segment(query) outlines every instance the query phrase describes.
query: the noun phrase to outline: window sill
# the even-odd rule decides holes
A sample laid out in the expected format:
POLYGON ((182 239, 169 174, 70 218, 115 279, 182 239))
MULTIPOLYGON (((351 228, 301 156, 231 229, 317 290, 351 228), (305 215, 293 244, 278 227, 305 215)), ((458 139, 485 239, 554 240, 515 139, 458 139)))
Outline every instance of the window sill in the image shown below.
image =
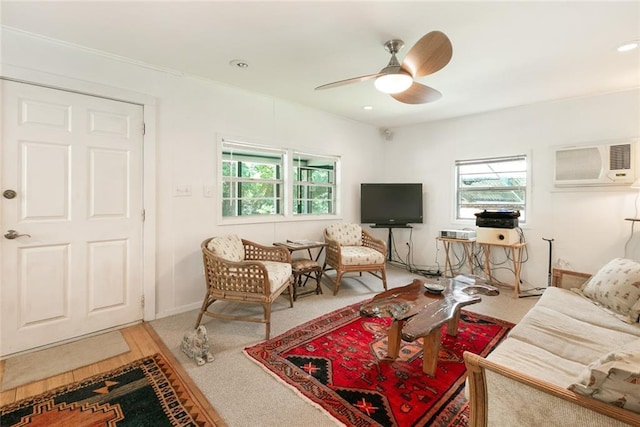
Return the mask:
POLYGON ((279 223, 306 221, 333 221, 342 220, 342 215, 318 215, 288 216, 280 215, 278 216, 271 216, 267 217, 259 216, 252 216, 238 217, 219 219, 218 224, 216 225, 223 226, 233 225, 252 224, 279 223))

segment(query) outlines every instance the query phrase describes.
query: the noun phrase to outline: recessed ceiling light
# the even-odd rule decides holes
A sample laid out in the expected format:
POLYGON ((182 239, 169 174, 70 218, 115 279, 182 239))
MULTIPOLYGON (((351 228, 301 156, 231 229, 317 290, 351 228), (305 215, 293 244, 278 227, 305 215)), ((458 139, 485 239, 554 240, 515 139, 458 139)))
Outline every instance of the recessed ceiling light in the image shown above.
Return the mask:
POLYGON ((248 62, 244 60, 237 59, 229 62, 229 63, 231 66, 243 69, 248 68, 249 66, 248 62))
POLYGON ((633 50, 637 48, 638 48, 640 41, 636 40, 628 42, 627 42, 619 46, 617 49, 618 52, 625 52, 633 50))
POLYGON ((369 105, 366 105, 362 107, 364 110, 373 110, 373 107, 369 105))

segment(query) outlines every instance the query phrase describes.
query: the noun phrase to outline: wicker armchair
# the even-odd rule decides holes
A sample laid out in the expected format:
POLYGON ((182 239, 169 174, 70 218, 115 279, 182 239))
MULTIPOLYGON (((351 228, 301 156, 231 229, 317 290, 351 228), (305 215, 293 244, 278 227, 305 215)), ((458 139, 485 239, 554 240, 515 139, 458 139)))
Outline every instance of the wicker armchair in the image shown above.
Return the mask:
POLYGON ((332 269, 336 270, 335 281, 325 275, 333 284, 335 296, 338 292, 343 274, 347 272, 368 272, 381 279, 385 290, 387 290, 386 273, 386 243, 382 240, 375 238, 365 231, 357 224, 332 224, 324 230, 324 239, 327 244, 323 272, 332 269))
POLYGON ((204 315, 216 318, 266 323, 266 340, 270 335, 271 305, 278 296, 288 289, 289 293, 290 306, 293 307, 293 288, 291 278, 291 260, 289 251, 283 247, 263 246, 232 235, 212 238, 204 240, 201 245, 207 291, 195 327, 198 327, 204 315), (218 300, 255 304, 262 304, 264 312, 261 318, 254 316, 236 316, 208 311, 209 307, 218 300))

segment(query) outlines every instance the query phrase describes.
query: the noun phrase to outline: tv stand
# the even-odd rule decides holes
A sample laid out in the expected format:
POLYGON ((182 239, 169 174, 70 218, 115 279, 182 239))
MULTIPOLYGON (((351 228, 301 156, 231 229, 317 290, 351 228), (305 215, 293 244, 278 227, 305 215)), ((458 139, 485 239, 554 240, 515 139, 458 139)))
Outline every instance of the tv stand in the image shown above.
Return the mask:
POLYGON ((392 261, 393 245, 393 237, 392 230, 395 228, 412 228, 412 226, 408 224, 375 224, 370 227, 373 228, 388 228, 388 258, 387 256, 388 261, 392 261))

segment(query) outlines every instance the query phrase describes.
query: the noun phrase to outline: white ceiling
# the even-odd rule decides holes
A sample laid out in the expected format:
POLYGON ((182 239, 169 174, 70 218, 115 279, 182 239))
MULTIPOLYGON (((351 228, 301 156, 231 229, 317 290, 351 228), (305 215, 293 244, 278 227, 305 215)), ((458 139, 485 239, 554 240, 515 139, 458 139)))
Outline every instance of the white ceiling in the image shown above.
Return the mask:
POLYGON ((270 95, 381 127, 394 127, 551 100, 640 87, 640 48, 622 55, 615 48, 627 40, 640 39, 640 1, 541 2, 325 1, 252 2, 118 1, 51 1, 39 2, 2 0, 1 21, 3 25, 113 54, 156 66, 270 95), (453 45, 453 59, 444 69, 417 80, 442 92, 443 97, 434 103, 419 105, 406 105, 376 91, 371 81, 319 91, 313 89, 321 84, 377 72, 387 64, 389 57, 382 44, 388 39, 400 38, 406 43, 399 60, 421 36, 435 29, 447 34, 453 45), (251 66, 246 69, 237 69, 228 64, 233 59, 245 59, 251 66), (363 105, 372 105, 373 111, 362 110, 363 105))

